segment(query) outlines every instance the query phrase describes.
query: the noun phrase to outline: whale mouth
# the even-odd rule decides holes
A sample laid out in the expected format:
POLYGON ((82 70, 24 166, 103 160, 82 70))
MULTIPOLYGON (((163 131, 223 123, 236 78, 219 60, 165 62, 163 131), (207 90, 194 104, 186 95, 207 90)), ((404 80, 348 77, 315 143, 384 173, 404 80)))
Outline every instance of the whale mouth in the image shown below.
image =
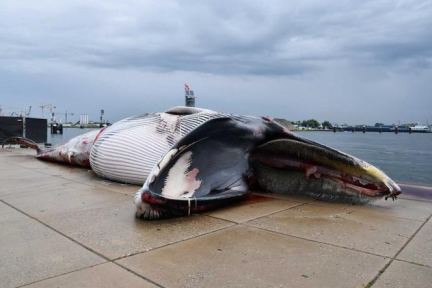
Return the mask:
POLYGON ((293 139, 280 139, 268 142, 256 148, 250 156, 250 165, 258 181, 260 187, 270 192, 281 194, 297 194, 355 203, 366 203, 383 197, 395 199, 401 192, 399 186, 385 174, 375 167, 355 157, 315 142, 298 137, 293 139))

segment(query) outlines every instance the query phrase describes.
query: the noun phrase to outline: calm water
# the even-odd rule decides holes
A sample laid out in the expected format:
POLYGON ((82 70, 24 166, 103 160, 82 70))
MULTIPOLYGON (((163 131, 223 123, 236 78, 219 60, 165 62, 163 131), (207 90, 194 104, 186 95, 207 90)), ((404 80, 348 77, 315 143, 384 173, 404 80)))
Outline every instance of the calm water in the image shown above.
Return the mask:
MULTIPOLYGON (((82 129, 76 128, 64 128, 63 131, 63 135, 59 134, 50 134, 50 130, 48 127, 48 137, 47 141, 48 143, 52 143, 52 145, 55 145, 66 141, 76 136, 95 130, 95 128, 89 128, 82 129)), ((98 128, 96 128, 96 129, 100 129, 98 128)))
POLYGON ((302 136, 348 153, 366 161, 378 167, 397 182, 415 184, 432 185, 432 134, 417 133, 413 134, 403 133, 398 134, 390 133, 365 133, 339 132, 335 133, 329 132, 297 132, 302 136))
MULTIPOLYGON (((427 185, 432 186, 432 134, 413 134, 403 133, 396 135, 392 133, 362 133, 340 132, 336 133, 328 132, 296 132, 302 136, 348 153, 364 160, 380 168, 384 171, 392 178, 398 182, 405 183, 427 185)), ((50 135, 48 132, 48 142, 55 144, 63 142, 73 137, 94 130, 92 129, 64 129, 64 135, 50 135)))

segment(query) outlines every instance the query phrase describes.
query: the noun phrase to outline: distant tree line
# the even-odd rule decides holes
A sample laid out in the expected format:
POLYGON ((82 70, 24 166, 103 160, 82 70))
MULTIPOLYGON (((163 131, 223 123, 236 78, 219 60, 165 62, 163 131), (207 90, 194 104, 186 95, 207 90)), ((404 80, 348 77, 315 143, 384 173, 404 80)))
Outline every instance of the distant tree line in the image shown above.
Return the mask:
POLYGON ((320 126, 324 128, 326 127, 328 128, 332 128, 332 124, 327 120, 321 123, 319 122, 315 119, 308 119, 310 120, 294 121, 290 121, 292 124, 305 127, 315 128, 315 129, 320 127, 320 126))
POLYGON ((327 120, 322 123, 323 128, 327 127, 328 128, 332 128, 332 124, 327 120))
MULTIPOLYGON (((297 125, 300 126, 313 128, 315 129, 320 127, 330 129, 334 126, 338 127, 337 126, 339 125, 335 123, 333 126, 330 121, 326 120, 324 121, 320 124, 317 120, 313 119, 308 119, 310 120, 294 121, 290 121, 293 125, 297 125)), ((380 127, 386 125, 383 123, 378 122, 373 126, 378 127, 380 127)), ((349 125, 345 123, 342 125, 347 126, 349 125)))

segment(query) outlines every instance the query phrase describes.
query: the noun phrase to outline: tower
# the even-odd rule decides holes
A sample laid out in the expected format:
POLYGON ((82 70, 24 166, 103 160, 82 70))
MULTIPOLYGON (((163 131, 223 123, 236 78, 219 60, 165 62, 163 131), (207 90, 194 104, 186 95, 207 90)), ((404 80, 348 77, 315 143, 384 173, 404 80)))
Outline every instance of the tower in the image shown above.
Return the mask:
POLYGON ((192 90, 190 90, 190 86, 186 83, 184 84, 185 88, 185 106, 190 107, 195 107, 195 100, 194 91, 192 90))

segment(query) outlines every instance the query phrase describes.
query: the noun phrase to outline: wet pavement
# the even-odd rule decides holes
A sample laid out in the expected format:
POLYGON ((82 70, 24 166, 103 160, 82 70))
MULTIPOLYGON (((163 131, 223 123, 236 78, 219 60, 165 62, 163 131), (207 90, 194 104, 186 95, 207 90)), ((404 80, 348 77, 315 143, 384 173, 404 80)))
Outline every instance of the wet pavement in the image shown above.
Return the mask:
POLYGON ((0 287, 244 287, 430 287, 432 280, 432 189, 423 187, 412 188, 422 192, 403 195, 396 201, 381 201, 364 206, 325 202, 309 198, 281 196, 255 192, 245 201, 200 215, 157 221, 145 221, 134 218, 133 196, 140 187, 103 180, 87 169, 40 161, 32 156, 36 153, 29 149, 0 149, 0 287))

